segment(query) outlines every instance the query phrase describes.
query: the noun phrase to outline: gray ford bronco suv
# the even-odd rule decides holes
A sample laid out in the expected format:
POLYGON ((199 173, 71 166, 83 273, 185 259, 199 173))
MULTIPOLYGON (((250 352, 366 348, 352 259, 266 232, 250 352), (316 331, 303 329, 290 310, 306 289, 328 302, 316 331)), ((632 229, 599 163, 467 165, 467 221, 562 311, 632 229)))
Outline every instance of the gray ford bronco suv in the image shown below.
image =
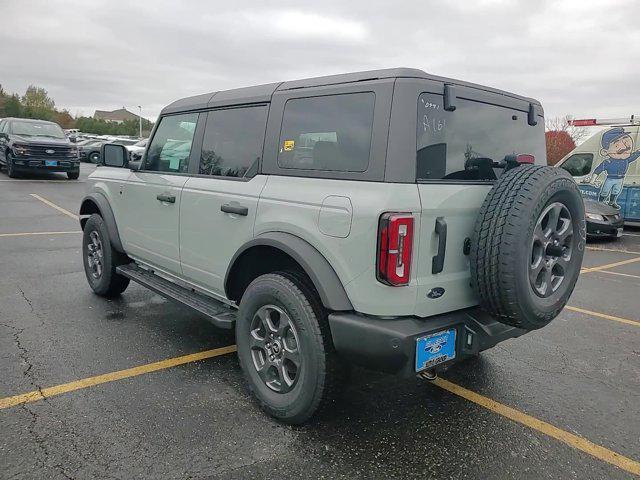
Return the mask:
POLYGON ((436 76, 415 69, 389 69, 300 80, 204 94, 179 100, 162 110, 141 162, 131 162, 123 145, 104 145, 101 165, 90 177, 89 190, 80 207, 85 273, 94 293, 107 297, 122 294, 131 280, 200 312, 220 328, 235 329, 239 361, 250 389, 264 411, 288 423, 303 423, 335 393, 350 364, 405 376, 435 377, 437 371, 506 340, 545 326, 564 308, 579 275, 585 244, 584 206, 576 184, 564 170, 546 167, 543 111, 538 101, 494 89, 436 76))

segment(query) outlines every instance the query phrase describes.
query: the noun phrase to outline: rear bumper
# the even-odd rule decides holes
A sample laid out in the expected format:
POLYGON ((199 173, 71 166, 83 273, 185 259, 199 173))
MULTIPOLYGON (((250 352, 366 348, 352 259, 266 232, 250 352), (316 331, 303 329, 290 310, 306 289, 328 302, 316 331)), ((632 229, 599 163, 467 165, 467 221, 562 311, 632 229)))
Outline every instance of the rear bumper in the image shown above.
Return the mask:
POLYGON ((50 166, 46 165, 45 161, 50 159, 24 158, 16 158, 13 160, 14 170, 18 172, 41 171, 58 172, 79 171, 80 159, 54 159, 58 163, 54 166, 50 166))
POLYGON ((397 374, 407 377, 415 375, 416 340, 420 337, 451 328, 456 328, 456 358, 436 366, 437 370, 470 357, 505 340, 523 335, 528 331, 502 324, 480 309, 476 307, 425 318, 411 317, 384 318, 366 316, 355 313, 336 312, 329 315, 329 320, 333 342, 338 353, 344 358, 352 363, 383 372, 397 374))

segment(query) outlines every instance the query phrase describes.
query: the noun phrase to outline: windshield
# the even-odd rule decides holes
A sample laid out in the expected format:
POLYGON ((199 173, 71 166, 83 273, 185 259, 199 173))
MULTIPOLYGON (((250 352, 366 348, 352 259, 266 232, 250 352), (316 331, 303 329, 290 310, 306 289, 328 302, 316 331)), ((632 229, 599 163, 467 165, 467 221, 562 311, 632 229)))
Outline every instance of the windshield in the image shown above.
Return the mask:
POLYGON ((546 164, 546 156, 543 119, 539 118, 536 126, 529 125, 527 112, 466 99, 458 98, 455 111, 444 111, 442 95, 423 93, 418 100, 417 145, 417 180, 491 181, 496 179, 500 172, 492 167, 492 162, 499 162, 508 155, 529 154, 534 156, 537 164, 546 164))
POLYGON ((12 133, 18 135, 30 136, 45 137, 61 139, 65 139, 66 137, 60 126, 54 123, 44 122, 37 122, 15 121, 12 124, 12 133))

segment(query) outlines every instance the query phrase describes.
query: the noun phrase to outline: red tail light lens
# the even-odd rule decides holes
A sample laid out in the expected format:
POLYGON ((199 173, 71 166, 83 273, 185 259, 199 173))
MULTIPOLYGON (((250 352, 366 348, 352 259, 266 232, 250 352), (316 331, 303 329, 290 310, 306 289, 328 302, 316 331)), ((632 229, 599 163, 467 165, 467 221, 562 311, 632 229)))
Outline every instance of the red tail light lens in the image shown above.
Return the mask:
POLYGON ((409 284, 412 254, 414 223, 414 218, 411 214, 393 213, 384 213, 380 219, 378 233, 377 268, 377 277, 379 281, 394 286, 400 286, 409 284))
POLYGON ((535 159, 534 155, 526 154, 518 154, 516 157, 516 161, 521 164, 533 164, 535 163, 535 159))

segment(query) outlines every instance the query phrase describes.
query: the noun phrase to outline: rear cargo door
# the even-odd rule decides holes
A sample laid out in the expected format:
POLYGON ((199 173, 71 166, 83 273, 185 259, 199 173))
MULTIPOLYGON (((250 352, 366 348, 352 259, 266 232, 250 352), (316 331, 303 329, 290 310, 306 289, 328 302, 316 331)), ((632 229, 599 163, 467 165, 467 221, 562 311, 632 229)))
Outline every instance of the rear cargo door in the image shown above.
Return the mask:
POLYGON ((417 131, 416 176, 421 203, 421 211, 417 279, 419 287, 417 293, 416 314, 424 316, 467 307, 477 304, 470 280, 469 254, 474 226, 480 208, 493 183, 503 170, 491 168, 491 160, 500 161, 508 154, 533 154, 538 164, 546 164, 546 159, 543 118, 536 115, 536 125, 530 125, 528 120, 529 102, 471 88, 456 87, 455 110, 450 105, 445 109, 443 94, 421 93, 417 99, 417 131))

